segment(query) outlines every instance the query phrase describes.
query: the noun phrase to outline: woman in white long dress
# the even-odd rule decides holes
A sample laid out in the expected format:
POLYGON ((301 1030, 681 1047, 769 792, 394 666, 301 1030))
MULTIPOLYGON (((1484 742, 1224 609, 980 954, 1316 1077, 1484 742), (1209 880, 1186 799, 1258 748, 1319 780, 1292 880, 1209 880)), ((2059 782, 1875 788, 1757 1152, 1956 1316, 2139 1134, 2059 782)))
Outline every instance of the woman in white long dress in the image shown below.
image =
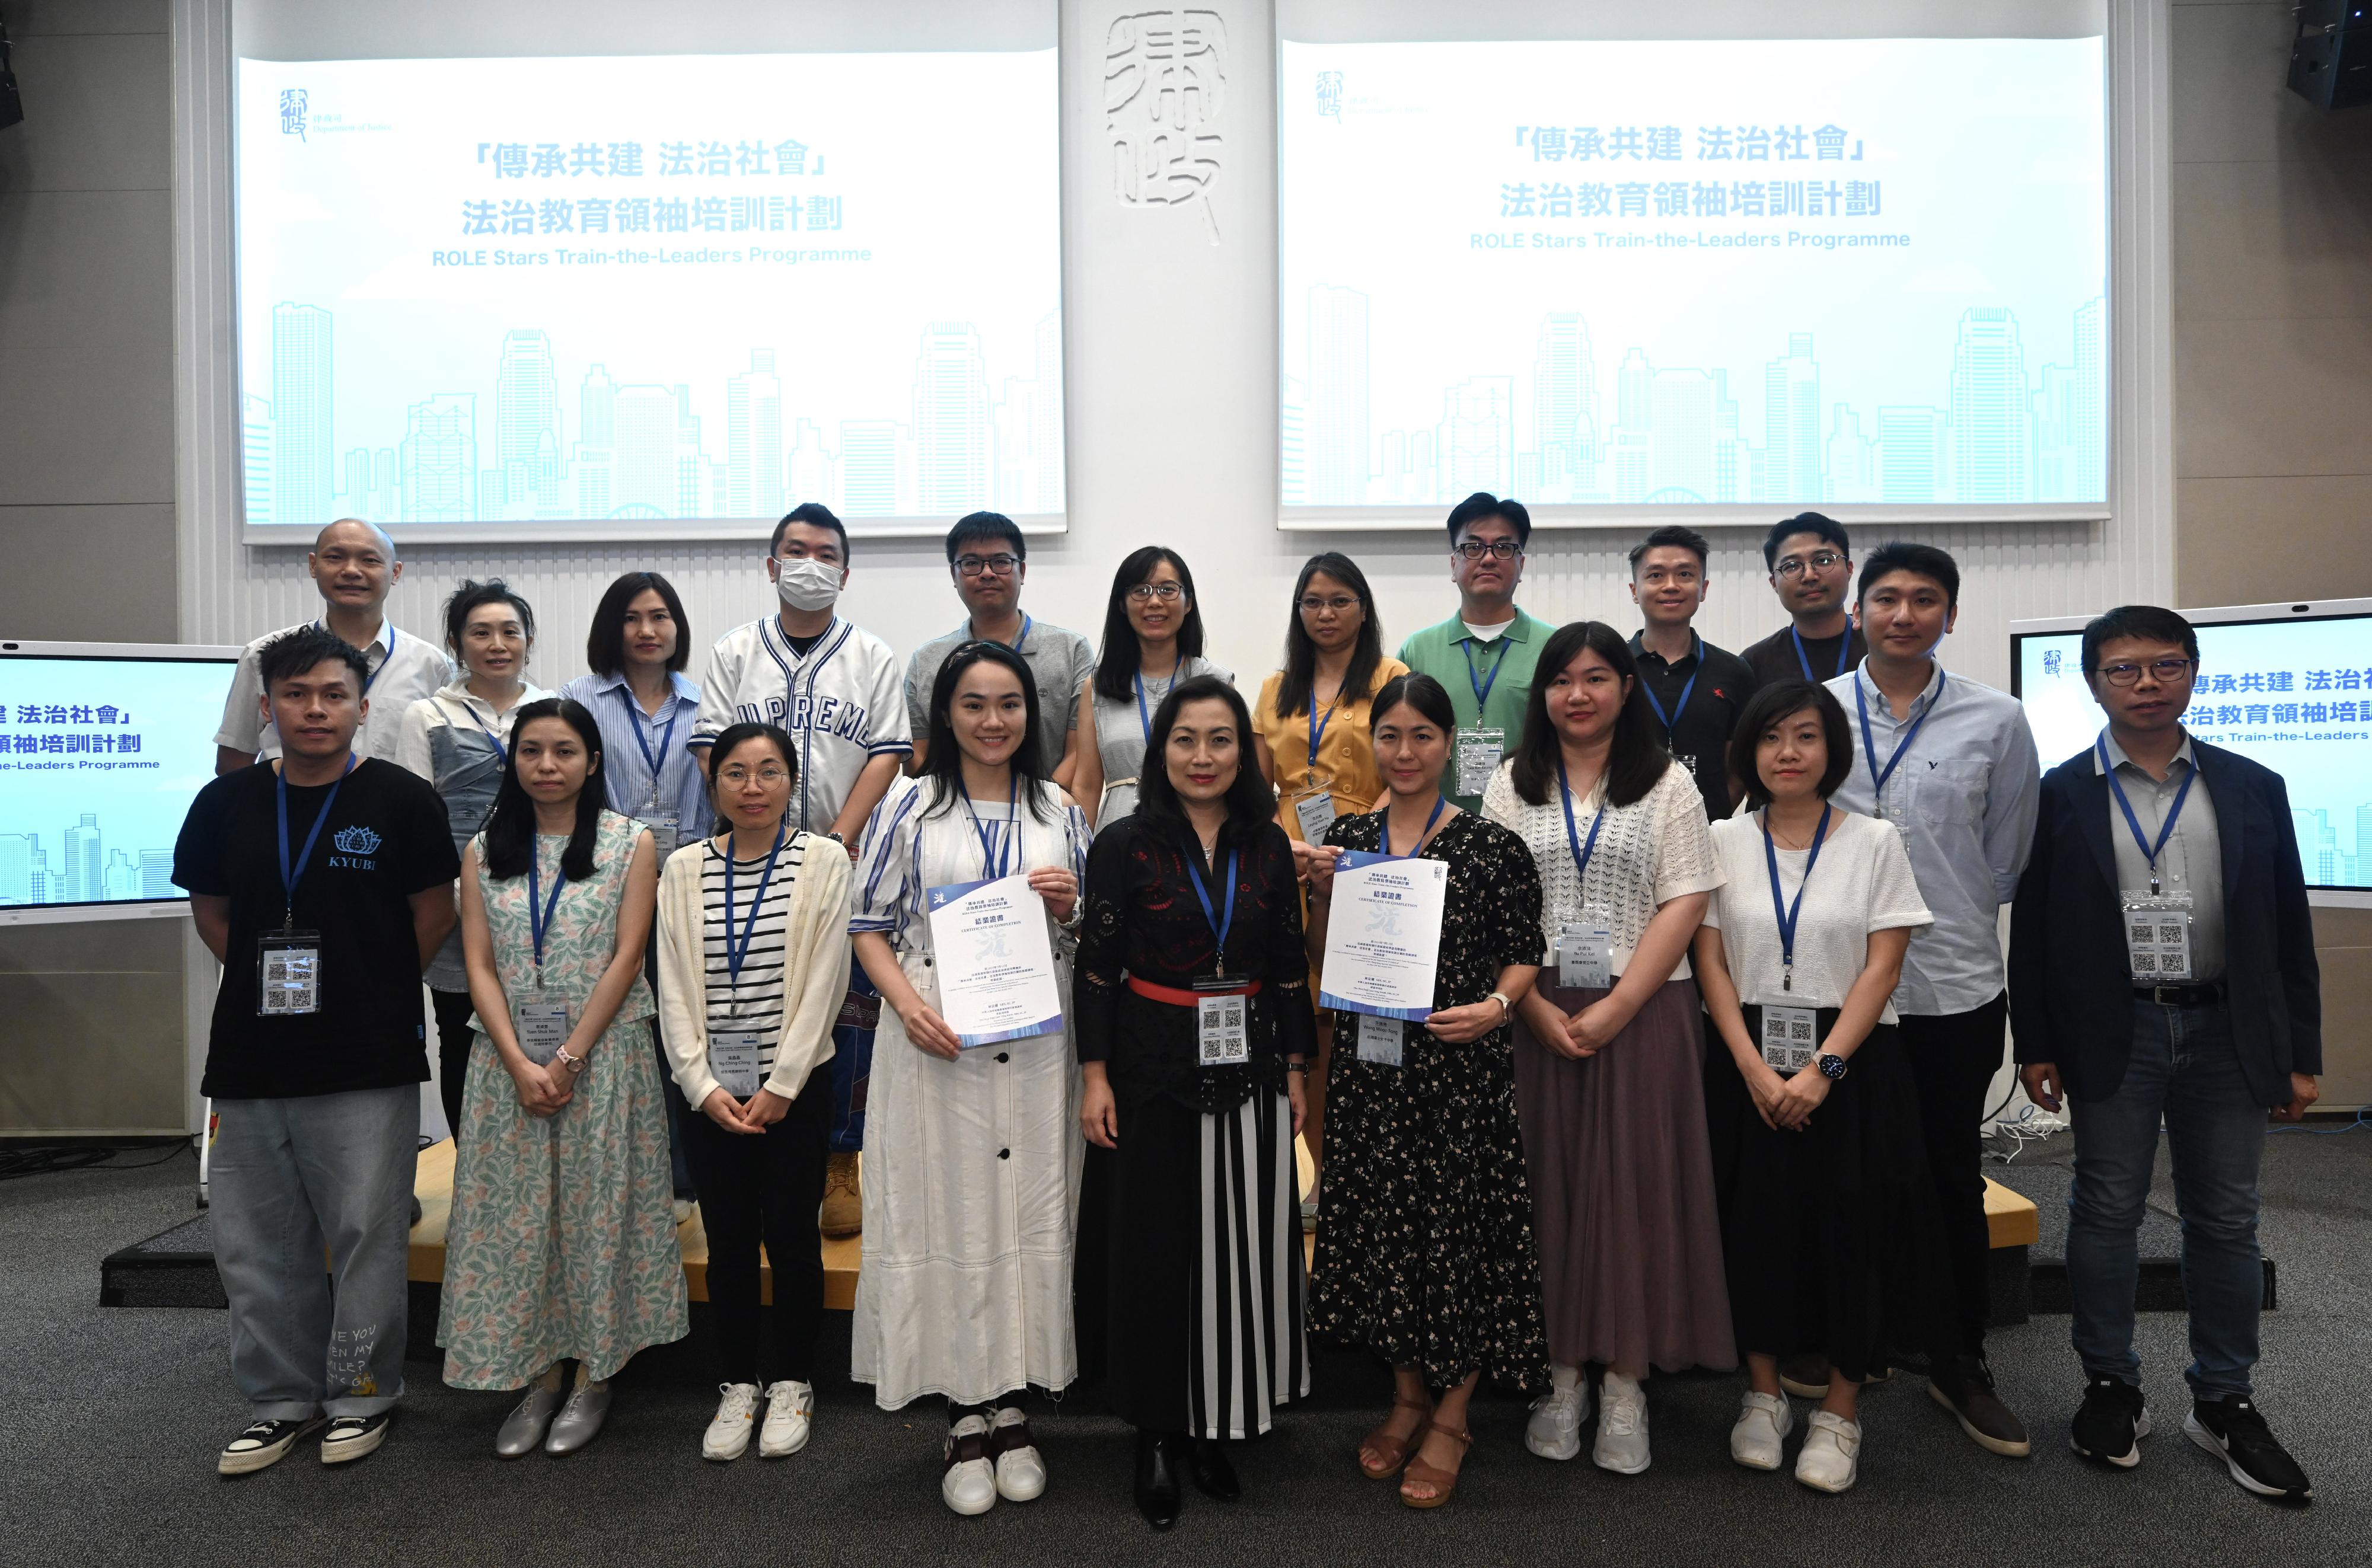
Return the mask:
POLYGON ((1047 1475, 1020 1402, 1029 1386, 1059 1391, 1077 1375, 1071 1294, 1082 1140, 1076 1115, 1080 1077, 1066 1028, 965 1049, 944 1019, 927 912, 929 889, 1025 875, 1051 923, 1064 1015, 1069 1015, 1069 958, 1089 835, 1080 809, 1039 772, 1039 700, 1027 665, 1003 645, 975 641, 951 652, 933 684, 926 772, 894 783, 867 823, 850 926, 857 959, 879 985, 884 1004, 870 1086, 863 1202, 865 1248, 853 1324, 853 1372, 888 1410, 933 1394, 949 1401, 941 1493, 953 1511, 969 1516, 1041 1494, 1047 1475))

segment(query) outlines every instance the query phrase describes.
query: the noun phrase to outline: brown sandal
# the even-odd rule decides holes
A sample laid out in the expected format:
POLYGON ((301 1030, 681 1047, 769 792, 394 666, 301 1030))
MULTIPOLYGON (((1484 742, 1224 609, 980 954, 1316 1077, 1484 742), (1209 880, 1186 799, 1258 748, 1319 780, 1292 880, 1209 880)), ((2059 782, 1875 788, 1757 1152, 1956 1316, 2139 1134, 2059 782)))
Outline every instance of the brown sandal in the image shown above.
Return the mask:
POLYGON ((1429 1428, 1432 1406, 1405 1400, 1395 1397, 1393 1408, 1420 1411, 1421 1418, 1414 1430, 1405 1437, 1389 1434, 1380 1425, 1361 1441, 1361 1471, 1371 1480, 1389 1480, 1400 1474, 1429 1428), (1379 1467, 1369 1467, 1363 1455, 1369 1448, 1385 1457, 1385 1463, 1379 1467))
MULTIPOLYGON (((1446 1470, 1413 1458, 1407 1467, 1400 1494, 1401 1501, 1412 1508, 1427 1509, 1443 1506, 1450 1503, 1459 1479, 1460 1470, 1446 1470), (1429 1498, 1413 1497, 1406 1489, 1411 1481, 1429 1485, 1435 1489, 1435 1495, 1429 1498)), ((1466 1451, 1471 1449, 1472 1439, 1469 1431, 1436 1424, 1430 1426, 1430 1433, 1448 1436, 1459 1446, 1461 1469, 1466 1451)))

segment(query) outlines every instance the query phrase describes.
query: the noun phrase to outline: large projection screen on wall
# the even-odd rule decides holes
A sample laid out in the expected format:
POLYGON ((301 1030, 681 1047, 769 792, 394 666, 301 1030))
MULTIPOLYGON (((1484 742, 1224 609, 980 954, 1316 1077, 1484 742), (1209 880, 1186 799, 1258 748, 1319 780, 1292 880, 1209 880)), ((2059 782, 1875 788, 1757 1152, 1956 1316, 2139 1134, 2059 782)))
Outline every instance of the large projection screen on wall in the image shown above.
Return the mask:
POLYGON ((596 5, 484 19, 448 5, 376 14, 254 0, 235 16, 235 235, 245 533, 251 541, 308 537, 332 517, 361 514, 416 538, 507 540, 608 532, 742 535, 801 500, 823 500, 859 531, 891 532, 985 507, 1052 529, 1065 513, 1055 1, 901 6, 880 17, 855 7, 692 6, 691 19, 596 5))
POLYGON ((1654 7, 1483 4, 1440 21, 1413 7, 1279 0, 1279 515, 1287 525, 1437 520, 1445 507, 1477 489, 1520 496, 1546 521, 1759 520, 1801 507, 1915 521, 2106 517, 2110 490, 2107 104, 2104 18, 2100 6, 1654 7))

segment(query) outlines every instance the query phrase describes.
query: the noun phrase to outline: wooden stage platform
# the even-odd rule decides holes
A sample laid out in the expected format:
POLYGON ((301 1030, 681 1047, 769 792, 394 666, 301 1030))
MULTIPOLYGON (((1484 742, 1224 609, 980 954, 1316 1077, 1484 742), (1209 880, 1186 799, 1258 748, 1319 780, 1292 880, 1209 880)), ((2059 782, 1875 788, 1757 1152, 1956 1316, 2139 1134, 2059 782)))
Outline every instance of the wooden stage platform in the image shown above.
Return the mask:
MULTIPOLYGON (((448 1138, 419 1153, 416 1191, 424 1215, 411 1234, 408 1277, 415 1283, 435 1283, 442 1282, 447 1228, 451 1204, 454 1145, 448 1138)), ((2036 1204, 2013 1191, 1987 1179, 1986 1210, 1993 1249, 2030 1248, 2040 1237, 2036 1204)), ((862 1255, 861 1237, 823 1241, 826 1307, 840 1310, 851 1309, 862 1255)), ((679 1230, 691 1301, 706 1301, 707 1243, 697 1207, 679 1230)), ((1298 1149, 1304 1190, 1311 1175, 1307 1153, 1298 1149)), ((762 1287, 771 1300, 771 1271, 762 1266, 762 1287)), ((1306 1249, 1315 1238, 1305 1238, 1306 1249)))

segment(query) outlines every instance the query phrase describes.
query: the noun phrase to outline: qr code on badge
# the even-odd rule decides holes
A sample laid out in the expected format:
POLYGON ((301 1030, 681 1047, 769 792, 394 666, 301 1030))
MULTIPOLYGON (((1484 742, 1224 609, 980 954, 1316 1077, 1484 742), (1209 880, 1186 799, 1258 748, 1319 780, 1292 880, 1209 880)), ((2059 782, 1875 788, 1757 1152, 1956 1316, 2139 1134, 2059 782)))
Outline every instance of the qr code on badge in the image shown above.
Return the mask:
POLYGON ((1806 1020, 1790 1020, 1789 1032, 1791 1040, 1798 1041, 1810 1041, 1814 1037, 1813 1025, 1806 1020))
POLYGON ((2161 944, 2170 946, 2180 944, 2183 937, 2183 927, 2179 923, 2161 924, 2157 928, 2157 939, 2161 944))
POLYGON ((1231 1031, 1242 1029, 1244 1023, 1244 1009, 1239 1002, 1228 1005, 1223 1009, 1223 1016, 1225 1027, 1231 1031))
POLYGON ((2133 970, 2136 974, 2156 974, 2158 970, 2158 955, 2149 952, 2136 952, 2132 955, 2133 970))

